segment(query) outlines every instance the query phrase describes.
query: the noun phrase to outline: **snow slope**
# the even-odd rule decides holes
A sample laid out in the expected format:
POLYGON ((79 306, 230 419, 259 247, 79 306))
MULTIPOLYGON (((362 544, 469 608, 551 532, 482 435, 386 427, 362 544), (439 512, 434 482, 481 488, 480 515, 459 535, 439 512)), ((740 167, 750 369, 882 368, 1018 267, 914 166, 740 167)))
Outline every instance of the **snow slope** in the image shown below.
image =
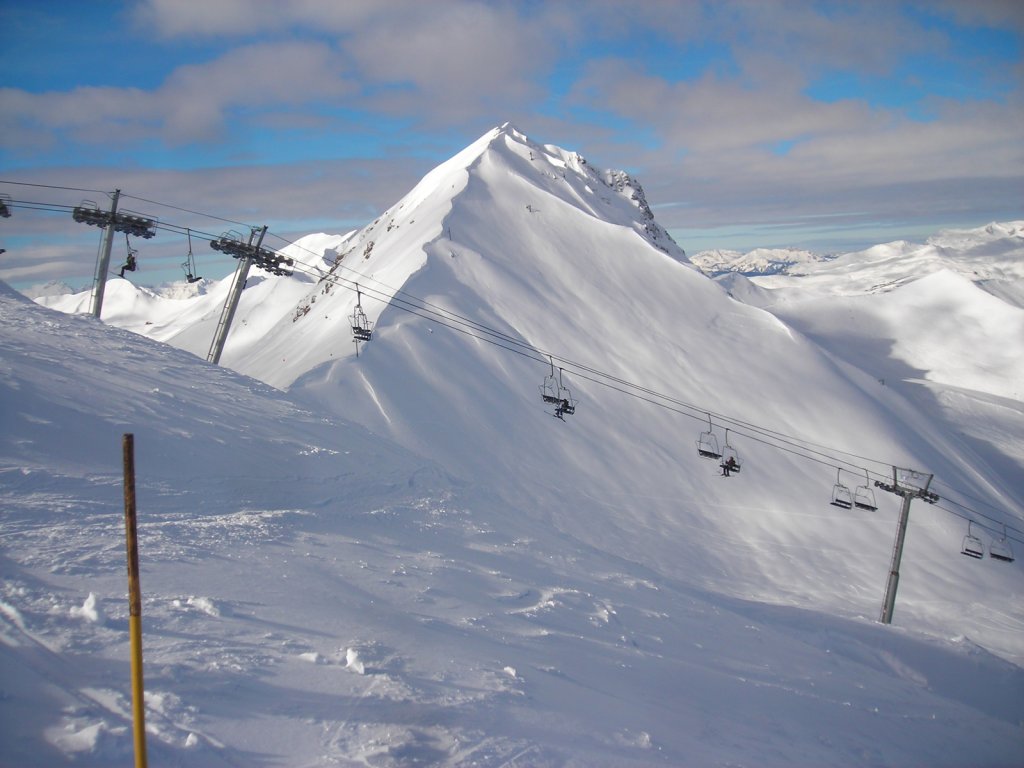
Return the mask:
POLYGON ((1024 716, 1024 671, 962 637, 941 638, 853 618, 728 598, 564 534, 474 483, 462 481, 351 424, 297 406, 276 390, 132 333, 34 306, 5 288, 0 291, 2 593, 0 597, 0 765, 132 765, 119 436, 130 430, 136 439, 149 755, 151 764, 200 766, 613 765, 1012 765, 1024 758, 1019 723, 1024 716))
MULTIPOLYGON (((376 693, 438 711, 448 682, 458 715, 426 730, 369 727, 363 741, 347 732, 336 754, 353 761, 357 743, 381 746, 369 764, 413 762, 503 764, 556 764, 965 764, 975 761, 976 740, 958 726, 932 732, 933 697, 985 712, 976 728, 994 729, 980 764, 1019 763, 1019 731, 1003 733, 1003 723, 1019 724, 1020 666, 1024 658, 1021 565, 969 560, 957 554, 966 526, 955 500, 1020 527, 1024 506, 1019 308, 951 272, 915 282, 916 266, 895 255, 859 272, 857 291, 836 289, 860 268, 843 256, 814 268, 848 270, 807 280, 807 294, 735 278, 714 282, 696 270, 654 220, 639 185, 623 173, 597 171, 576 154, 534 142, 503 125, 440 166, 373 223, 347 236, 314 235, 293 247, 298 276, 262 279, 246 290, 222 363, 288 391, 303 407, 341 417, 430 460, 447 485, 434 496, 404 500, 386 534, 361 517, 355 544, 319 521, 328 497, 345 494, 344 483, 307 504, 290 485, 286 535, 355 554, 365 568, 338 564, 301 570, 306 580, 361 584, 352 612, 395 599, 373 639, 346 637, 344 646, 304 648, 305 660, 351 671, 350 648, 365 668, 425 681, 407 695, 376 693), (878 513, 829 506, 837 461, 848 485, 885 477, 891 463, 935 473, 943 508, 914 503, 893 628, 875 626, 889 563, 898 499, 880 492, 878 513), (870 687, 923 704, 916 726, 857 724, 830 710, 855 701, 868 664, 870 687), (719 441, 725 426, 744 461, 742 474, 725 480, 694 448, 710 412, 719 441), (561 366, 579 406, 563 424, 546 413, 537 388, 553 364, 561 366), (357 282, 375 337, 355 357, 349 327, 357 282), (457 648, 472 659, 462 677, 444 664, 439 648, 457 648), (837 689, 818 695, 839 647, 844 661, 837 689), (972 322, 938 325, 950 306, 972 322), (417 654, 406 644, 425 635, 438 643, 417 654), (981 657, 983 689, 967 684, 981 657), (382 573, 372 589, 363 570, 382 573), (975 694, 989 689, 997 706, 975 694)), ((109 282, 103 319, 205 356, 229 281, 172 308, 117 279, 109 282)), ((334 639, 343 626, 316 613, 322 600, 299 601, 278 591, 273 610, 302 613, 290 626, 329 624, 334 639)), ((976 259, 1011 297, 1020 280, 979 252, 976 259)), ((68 312, 85 307, 83 295, 39 300, 68 312)), ((251 582, 222 590, 240 604, 251 582)), ((953 244, 944 257, 957 265, 968 246, 953 244)), ((326 482, 288 471, 313 489, 326 482)))
MULTIPOLYGON (((576 153, 537 144, 507 124, 490 132, 426 176, 411 192, 365 228, 345 236, 317 235, 293 247, 298 277, 267 278, 247 290, 222 361, 322 408, 359 423, 532 511, 538 519, 594 546, 732 596, 815 607, 855 616, 876 615, 887 572, 898 498, 882 498, 879 515, 838 510, 827 503, 837 477, 849 486, 889 476, 891 463, 935 473, 960 503, 980 498, 982 510, 1019 528, 1024 498, 1019 383, 1021 341, 1015 316, 993 344, 981 332, 963 338, 972 360, 959 371, 985 371, 938 394, 918 384, 936 375, 916 366, 948 358, 946 332, 921 339, 896 303, 885 319, 884 334, 873 320, 856 337, 814 332, 827 324, 847 329, 847 319, 826 299, 807 322, 737 301, 699 273, 654 220, 638 184, 621 172, 598 172, 576 153), (724 483, 713 463, 697 459, 694 444, 711 412, 720 442, 724 425, 747 464, 742 478, 724 483), (554 354, 581 405, 567 425, 544 413, 536 387, 551 369, 544 352, 554 354), (348 329, 356 282, 376 334, 357 359, 348 329)), ((909 539, 897 620, 941 634, 964 633, 1011 659, 1024 659, 1018 608, 1007 623, 1000 613, 1020 587, 1019 569, 976 568, 957 554, 966 522, 955 514, 923 512, 909 539), (999 596, 991 617, 965 606, 989 606, 989 595, 999 596)), ((228 280, 182 308, 139 311, 137 293, 126 281, 111 281, 104 318, 205 355, 228 280)), ((830 295, 856 277, 862 294, 878 284, 901 285, 920 275, 920 261, 899 258, 922 249, 876 248, 874 269, 846 256, 818 265, 819 275, 805 275, 806 296, 830 295)), ((928 295, 938 312, 963 286, 946 284, 928 295)), ((44 302, 71 311, 85 295, 44 302)), ((996 244, 1017 233, 1013 227, 991 235, 996 244)))

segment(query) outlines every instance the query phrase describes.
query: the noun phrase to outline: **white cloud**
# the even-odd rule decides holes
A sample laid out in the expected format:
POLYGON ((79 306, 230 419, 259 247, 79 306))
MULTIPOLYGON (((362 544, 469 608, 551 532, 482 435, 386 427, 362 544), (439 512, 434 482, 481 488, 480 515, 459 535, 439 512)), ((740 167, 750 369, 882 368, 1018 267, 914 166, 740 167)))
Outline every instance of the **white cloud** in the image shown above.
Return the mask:
POLYGON ((432 0, 428 3, 417 0, 208 0, 204 2, 182 2, 178 0, 142 0, 132 11, 137 28, 151 30, 159 37, 166 39, 193 38, 216 38, 235 39, 258 34, 279 34, 301 29, 336 34, 352 34, 360 32, 366 25, 382 18, 425 16, 451 8, 468 5, 464 0, 432 0))
MULTIPOLYGON (((276 216, 282 222, 365 219, 398 199, 432 164, 508 118, 536 138, 581 151, 599 165, 624 167, 640 177, 664 224, 672 227, 695 219, 760 220, 772 216, 908 208, 908 193, 946 210, 992 207, 1020 188, 1024 143, 1016 126, 1024 123, 1021 90, 1024 65, 1004 68, 1005 100, 964 103, 935 98, 923 103, 935 120, 914 121, 903 110, 879 108, 862 99, 819 102, 807 93, 820 76, 837 70, 876 79, 893 74, 906 54, 955 55, 946 30, 916 23, 891 3, 727 2, 708 4, 659 0, 630 4, 609 0, 532 3, 390 0, 207 0, 203 3, 145 0, 132 9, 137 31, 155 37, 154 54, 173 62, 177 45, 216 43, 221 53, 204 62, 177 65, 154 89, 83 86, 44 93, 0 88, 0 128, 5 152, 22 166, 52 148, 88 153, 102 147, 119 147, 120 168, 60 169, 56 182, 123 189, 245 220, 276 216), (365 114, 364 133, 392 120, 411 127, 397 136, 388 160, 277 165, 264 145, 245 143, 264 129, 309 133, 318 139, 352 130, 339 114, 365 114), (547 78, 561 66, 569 73, 603 44, 620 53, 625 42, 663 54, 656 57, 590 59, 566 103, 553 106, 547 78), (231 161, 231 170, 148 171, 143 146, 162 145, 161 162, 186 166, 231 161), (668 44, 681 56, 715 47, 707 72, 682 80, 668 44), (947 190, 954 187, 973 199, 959 202, 947 190), (194 162, 193 149, 209 149, 203 160, 194 162), (634 125, 643 136, 631 135, 621 125, 634 125)), ((1020 28, 1016 3, 936 3, 923 6, 925 13, 1020 28)))
POLYGON ((346 77, 343 63, 337 52, 323 43, 283 42, 254 44, 231 50, 219 58, 201 65, 187 65, 176 68, 160 87, 152 91, 132 88, 82 86, 66 92, 31 93, 13 88, 0 89, 0 126, 8 147, 40 145, 41 135, 52 141, 68 138, 85 143, 113 143, 158 138, 170 145, 221 138, 225 124, 234 110, 278 111, 313 103, 339 103, 356 89, 346 77))
MULTIPOLYGON (((60 167, 28 170, 13 175, 36 184, 123 191, 119 207, 158 217, 162 223, 197 231, 195 250, 202 273, 209 276, 210 264, 219 258, 202 239, 203 234, 218 236, 227 230, 245 231, 246 225, 268 225, 275 236, 303 235, 314 229, 340 234, 369 222, 407 192, 432 165, 428 160, 397 157, 375 160, 330 160, 297 164, 273 164, 187 170, 168 170, 140 167, 60 167)), ((66 279, 75 285, 92 279, 100 233, 96 228, 74 223, 69 212, 44 213, 15 208, 10 219, 4 219, 0 247, 7 247, 0 270, 0 279, 19 283, 66 279)), ((161 229, 152 240, 134 242, 141 252, 147 282, 159 264, 170 269, 172 278, 186 252, 185 236, 161 229)), ((91 198, 101 207, 109 207, 109 199, 101 193, 0 185, 0 190, 17 200, 41 199, 65 206, 77 205, 84 198, 91 198)), ((123 256, 124 241, 120 238, 114 245, 123 256)), ((281 242, 271 237, 270 247, 281 247, 281 242)))
POLYGON ((532 98, 541 99, 543 95, 534 78, 557 57, 556 45, 544 25, 525 22, 508 8, 476 4, 462 4, 442 7, 423 6, 421 13, 390 17, 367 29, 347 43, 347 48, 369 83, 386 86, 382 94, 371 97, 371 103, 393 113, 414 114, 427 122, 456 121, 483 114, 495 115, 499 120, 505 111, 522 105, 532 98))

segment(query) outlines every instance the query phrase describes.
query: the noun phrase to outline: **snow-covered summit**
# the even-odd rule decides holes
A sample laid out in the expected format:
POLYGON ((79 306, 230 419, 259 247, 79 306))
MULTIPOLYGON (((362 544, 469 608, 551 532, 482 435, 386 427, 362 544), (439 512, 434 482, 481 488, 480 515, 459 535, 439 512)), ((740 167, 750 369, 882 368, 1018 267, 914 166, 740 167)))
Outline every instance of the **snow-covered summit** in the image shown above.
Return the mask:
MULTIPOLYGON (((395 293, 432 261, 453 259, 479 232, 490 242, 472 244, 472 251, 513 268, 519 241, 542 240, 544 248, 532 248, 530 256, 559 260, 558 249, 585 246, 590 234, 576 234, 606 228, 682 262, 686 256, 654 217, 639 182, 622 171, 595 169, 578 153, 532 141, 508 122, 488 132, 425 175, 411 191, 361 229, 342 235, 309 235, 282 252, 297 261, 293 278, 251 279, 221 361, 277 386, 287 386, 300 376, 351 351, 347 336, 357 297, 352 288, 361 285, 361 306, 372 324, 378 323, 395 293), (472 232, 463 224, 467 216, 474 220, 472 232)), ((179 304, 167 308, 180 322, 170 322, 168 314, 153 306, 139 323, 128 318, 108 296, 104 319, 205 356, 230 281, 206 288, 186 310, 179 304)), ((69 297, 41 296, 42 303, 66 311, 84 311, 90 297, 87 291, 69 297)), ((111 280, 111 294, 139 289, 138 306, 150 303, 150 295, 126 281, 111 280)))

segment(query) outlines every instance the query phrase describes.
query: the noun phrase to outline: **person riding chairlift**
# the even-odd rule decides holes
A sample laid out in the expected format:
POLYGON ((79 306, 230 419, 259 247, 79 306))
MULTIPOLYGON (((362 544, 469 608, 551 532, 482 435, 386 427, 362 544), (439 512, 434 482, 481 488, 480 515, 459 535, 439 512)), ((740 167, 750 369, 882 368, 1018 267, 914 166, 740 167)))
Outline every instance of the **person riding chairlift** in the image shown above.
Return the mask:
POLYGON ((562 399, 558 401, 553 415, 557 418, 564 420, 563 415, 566 413, 570 413, 570 402, 566 399, 562 399))
POLYGON ((121 266, 119 276, 123 279, 125 271, 136 271, 137 267, 136 257, 135 257, 134 253, 129 253, 125 264, 121 266))
POLYGON ((727 461, 723 462, 721 466, 722 470, 722 475, 725 477, 729 477, 731 471, 734 471, 738 469, 738 465, 734 457, 729 457, 727 461))

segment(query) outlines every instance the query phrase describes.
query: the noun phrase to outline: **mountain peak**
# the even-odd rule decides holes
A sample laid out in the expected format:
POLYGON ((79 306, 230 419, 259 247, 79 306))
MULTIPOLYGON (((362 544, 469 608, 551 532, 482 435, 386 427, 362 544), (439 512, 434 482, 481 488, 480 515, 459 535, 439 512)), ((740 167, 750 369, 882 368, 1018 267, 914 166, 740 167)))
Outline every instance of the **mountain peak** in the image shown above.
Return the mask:
POLYGON ((510 122, 505 122, 496 128, 495 131, 501 134, 507 135, 519 141, 528 142, 529 140, 526 134, 521 131, 514 125, 510 122))
POLYGON ((685 260, 685 253, 656 221, 640 182, 625 171, 614 169, 598 169, 591 165, 581 153, 551 144, 540 145, 507 121, 486 134, 471 146, 475 151, 465 153, 476 160, 486 152, 509 153, 505 161, 507 172, 520 174, 549 193, 584 210, 596 218, 635 228, 652 246, 678 260, 685 260), (612 203, 616 199, 625 201, 628 205, 623 209, 612 203), (526 166, 521 160, 529 160, 526 166))

